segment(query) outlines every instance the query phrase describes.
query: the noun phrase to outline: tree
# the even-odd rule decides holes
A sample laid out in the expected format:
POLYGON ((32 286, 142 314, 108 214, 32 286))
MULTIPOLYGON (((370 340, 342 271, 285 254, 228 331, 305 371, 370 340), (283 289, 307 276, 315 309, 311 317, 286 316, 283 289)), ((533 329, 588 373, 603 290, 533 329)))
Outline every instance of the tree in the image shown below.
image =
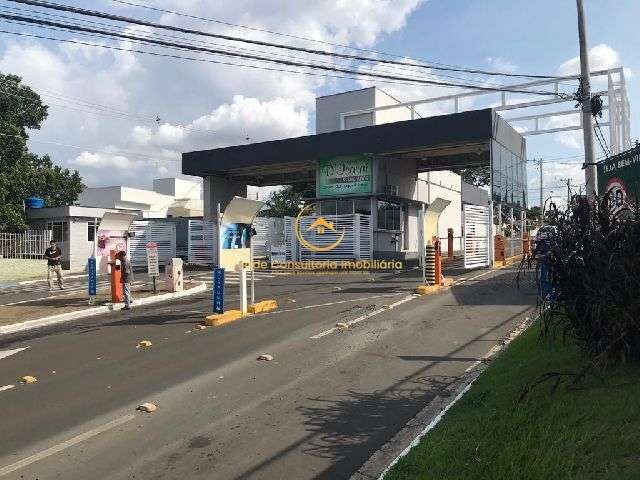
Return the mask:
POLYGON ((490 184, 490 166, 482 166, 480 167, 473 167, 462 169, 458 172, 461 176, 463 181, 469 184, 480 187, 481 186, 486 186, 490 184))
POLYGON ((312 183, 299 183, 285 186, 280 190, 272 192, 266 204, 266 208, 260 212, 260 216, 273 217, 295 216, 299 213, 301 201, 305 198, 311 198, 315 197, 315 185, 312 183))
POLYGON ((45 206, 50 207, 73 204, 84 187, 79 172, 62 168, 54 163, 48 155, 40 156, 29 152, 27 145, 28 136, 27 130, 40 128, 47 116, 47 106, 43 104, 38 94, 29 87, 21 83, 21 78, 14 75, 0 74, 0 230, 13 232, 25 230, 27 226, 23 208, 23 200, 30 196, 38 196, 44 199, 45 206))
POLYGON ((526 214, 527 218, 527 219, 532 220, 538 221, 541 217, 541 207, 539 206, 532 206, 532 207, 528 209, 526 214))

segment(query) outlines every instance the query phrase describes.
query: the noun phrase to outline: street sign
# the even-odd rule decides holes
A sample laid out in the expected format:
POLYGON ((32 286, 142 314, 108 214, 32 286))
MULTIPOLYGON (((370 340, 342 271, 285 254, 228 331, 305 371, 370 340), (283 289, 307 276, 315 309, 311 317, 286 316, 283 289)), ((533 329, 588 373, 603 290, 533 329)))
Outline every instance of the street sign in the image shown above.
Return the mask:
POLYGON ((146 244, 147 265, 148 269, 148 276, 153 277, 159 276, 159 265, 158 246, 156 242, 150 242, 146 244))
POLYGON ((88 258, 88 269, 87 267, 88 274, 88 292, 89 296, 95 296, 97 293, 97 279, 96 262, 96 258, 88 258))
POLYGON ((225 272, 225 268, 214 268, 213 275, 213 281, 214 285, 213 294, 213 313, 224 313, 224 294, 225 272))

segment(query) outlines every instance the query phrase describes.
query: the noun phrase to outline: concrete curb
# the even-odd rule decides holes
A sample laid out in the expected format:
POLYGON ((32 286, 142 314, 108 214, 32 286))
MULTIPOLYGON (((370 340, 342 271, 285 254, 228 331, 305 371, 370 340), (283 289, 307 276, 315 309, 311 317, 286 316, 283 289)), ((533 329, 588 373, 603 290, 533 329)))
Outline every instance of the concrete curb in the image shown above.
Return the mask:
MULTIPOLYGON (((0 326, 0 336, 10 334, 21 332, 33 329, 57 324, 86 317, 104 314, 114 311, 119 304, 111 304, 105 305, 41 318, 3 326, 0 326)), ((141 306, 152 304, 188 296, 203 292, 207 290, 207 286, 204 282, 199 285, 184 291, 178 292, 171 292, 150 297, 142 298, 135 301, 131 308, 137 308, 141 306)))
POLYGON ((489 360, 504 349, 516 338, 534 322, 529 316, 514 329, 498 344, 493 347, 482 359, 476 362, 455 382, 447 387, 413 418, 390 440, 371 456, 368 461, 351 476, 349 480, 382 480, 391 468, 414 447, 419 444, 420 440, 439 423, 446 413, 470 388, 473 383, 489 365, 489 360))

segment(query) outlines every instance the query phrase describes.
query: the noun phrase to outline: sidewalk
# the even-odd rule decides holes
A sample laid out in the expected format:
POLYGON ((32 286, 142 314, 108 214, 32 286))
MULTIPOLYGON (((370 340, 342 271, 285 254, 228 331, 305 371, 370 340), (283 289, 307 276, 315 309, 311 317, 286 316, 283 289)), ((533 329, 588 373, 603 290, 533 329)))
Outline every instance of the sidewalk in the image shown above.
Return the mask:
MULTIPOLYGON (((46 320, 56 323, 101 313, 120 308, 123 304, 112 304, 109 289, 103 288, 98 291, 94 304, 89 305, 87 291, 75 289, 65 293, 55 290, 51 296, 33 301, 23 301, 0 306, 0 335, 28 329, 49 324, 46 320)), ((195 281, 186 281, 182 292, 170 292, 161 287, 154 293, 150 285, 142 283, 133 286, 133 297, 134 301, 132 308, 175 298, 199 293, 206 288, 206 283, 195 281)))

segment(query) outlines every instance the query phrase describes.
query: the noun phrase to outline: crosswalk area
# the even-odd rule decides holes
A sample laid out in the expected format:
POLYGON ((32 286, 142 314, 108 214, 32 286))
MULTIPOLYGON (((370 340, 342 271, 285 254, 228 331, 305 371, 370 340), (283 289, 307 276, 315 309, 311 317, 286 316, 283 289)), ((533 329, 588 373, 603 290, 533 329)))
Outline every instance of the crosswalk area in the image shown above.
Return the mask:
MULTIPOLYGON (((185 279, 191 278, 198 281, 203 281, 207 283, 213 283, 213 272, 209 271, 205 271, 201 272, 185 272, 185 279)), ((240 273, 232 270, 225 270, 225 285, 240 285, 240 273)), ((271 278, 278 277, 287 274, 282 272, 263 272, 255 271, 255 281, 262 281, 271 278)), ((251 273, 247 272, 247 280, 250 281, 251 277, 251 273)))

